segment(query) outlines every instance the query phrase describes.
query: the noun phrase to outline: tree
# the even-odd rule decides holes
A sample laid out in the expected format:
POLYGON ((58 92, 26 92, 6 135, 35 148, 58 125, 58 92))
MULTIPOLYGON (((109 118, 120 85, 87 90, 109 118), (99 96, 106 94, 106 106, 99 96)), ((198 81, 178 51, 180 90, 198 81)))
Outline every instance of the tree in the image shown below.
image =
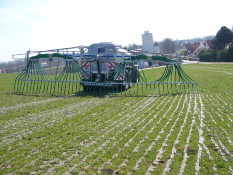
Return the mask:
POLYGON ((217 52, 214 50, 205 50, 201 51, 199 55, 200 61, 212 62, 217 61, 217 52))
POLYGON ((142 47, 142 46, 134 43, 132 44, 128 44, 128 46, 123 47, 126 49, 134 49, 132 50, 137 49, 141 49, 142 47))
POLYGON ((172 39, 166 38, 165 40, 160 43, 162 53, 166 54, 170 54, 175 53, 176 45, 175 41, 172 41, 172 39))
POLYGON ((227 61, 233 62, 233 40, 228 50, 227 55, 227 61))
POLYGON ((217 33, 215 37, 212 42, 214 49, 218 50, 222 50, 224 49, 226 44, 228 43, 232 43, 231 42, 233 39, 233 33, 230 29, 225 26, 223 26, 217 33))
POLYGON ((217 61, 224 61, 222 62, 228 61, 228 50, 224 49, 220 51, 219 51, 217 55, 217 61))

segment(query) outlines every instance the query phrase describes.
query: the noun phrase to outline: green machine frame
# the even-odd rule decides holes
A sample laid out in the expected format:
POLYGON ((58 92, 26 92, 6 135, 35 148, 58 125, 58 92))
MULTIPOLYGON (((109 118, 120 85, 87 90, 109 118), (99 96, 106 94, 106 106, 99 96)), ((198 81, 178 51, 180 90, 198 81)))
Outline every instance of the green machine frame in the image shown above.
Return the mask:
MULTIPOLYGON (((20 74, 15 78, 14 89, 16 93, 45 94, 57 95, 88 94, 97 94, 128 95, 166 95, 170 94, 172 95, 182 93, 195 92, 199 89, 197 83, 185 73, 181 66, 181 62, 167 58, 163 56, 149 56, 143 55, 133 56, 120 62, 118 68, 112 76, 106 82, 93 82, 91 78, 81 67, 79 61, 83 54, 83 48, 79 48, 79 57, 76 57, 75 51, 68 52, 64 52, 65 49, 59 50, 52 50, 40 52, 32 52, 34 56, 29 57, 30 53, 29 51, 27 55, 27 65, 20 74), (164 71, 160 78, 157 79, 150 82, 147 81, 146 75, 143 69, 138 70, 135 66, 135 61, 140 64, 140 60, 149 60, 158 60, 163 62, 165 66, 164 71), (53 75, 49 75, 46 69, 40 64, 40 59, 57 59, 57 64, 55 67, 55 72, 53 75), (123 76, 122 79, 126 81, 118 81, 116 77, 123 76), (60 66, 60 61, 66 62, 62 68, 60 66), (90 86, 85 86, 83 85, 89 83, 90 86)), ((69 47, 65 50, 71 49, 69 47)))

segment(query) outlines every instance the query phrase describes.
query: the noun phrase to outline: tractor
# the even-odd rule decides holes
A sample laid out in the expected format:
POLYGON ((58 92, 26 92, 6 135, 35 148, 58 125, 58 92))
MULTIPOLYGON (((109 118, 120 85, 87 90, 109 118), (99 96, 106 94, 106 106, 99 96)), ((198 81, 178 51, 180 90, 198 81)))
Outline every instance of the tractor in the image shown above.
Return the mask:
POLYGON ((96 43, 89 46, 87 53, 83 54, 80 58, 79 62, 82 68, 86 74, 82 78, 82 84, 85 90, 91 87, 95 86, 113 87, 120 88, 126 90, 133 84, 131 83, 136 83, 140 80, 139 66, 133 62, 129 60, 130 54, 126 50, 122 49, 111 43, 96 43))

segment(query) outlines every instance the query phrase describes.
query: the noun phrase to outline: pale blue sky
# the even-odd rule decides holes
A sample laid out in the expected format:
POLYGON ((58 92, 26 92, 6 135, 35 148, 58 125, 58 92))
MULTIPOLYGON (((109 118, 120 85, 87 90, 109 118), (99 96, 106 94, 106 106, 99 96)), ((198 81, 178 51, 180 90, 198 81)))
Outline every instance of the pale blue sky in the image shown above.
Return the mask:
POLYGON ((174 39, 185 39, 210 35, 215 35, 222 25, 232 28, 233 22, 233 16, 232 12, 233 0, 227 0, 216 1, 210 0, 118 0, 0 0, 0 62, 11 60, 11 54, 24 53, 29 49, 34 50, 44 50, 82 45, 87 45, 97 42, 112 42, 116 44, 125 45, 134 43, 141 44, 141 35, 145 30, 149 30, 153 35, 154 40, 160 41, 168 37, 174 39))

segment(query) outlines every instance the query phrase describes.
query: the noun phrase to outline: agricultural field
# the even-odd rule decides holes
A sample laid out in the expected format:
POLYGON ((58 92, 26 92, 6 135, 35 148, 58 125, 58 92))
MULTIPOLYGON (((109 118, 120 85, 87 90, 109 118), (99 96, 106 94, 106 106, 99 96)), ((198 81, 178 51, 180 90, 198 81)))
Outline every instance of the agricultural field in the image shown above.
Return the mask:
MULTIPOLYGON (((129 175, 156 174, 233 174, 233 64, 190 64, 182 66, 185 72, 198 83, 199 92, 171 95, 127 96, 94 96, 90 95, 70 96, 30 95, 18 95, 13 92, 15 74, 0 74, 0 174, 125 174, 129 175)), ((146 69, 147 78, 152 80, 161 76, 164 68, 146 69)))

